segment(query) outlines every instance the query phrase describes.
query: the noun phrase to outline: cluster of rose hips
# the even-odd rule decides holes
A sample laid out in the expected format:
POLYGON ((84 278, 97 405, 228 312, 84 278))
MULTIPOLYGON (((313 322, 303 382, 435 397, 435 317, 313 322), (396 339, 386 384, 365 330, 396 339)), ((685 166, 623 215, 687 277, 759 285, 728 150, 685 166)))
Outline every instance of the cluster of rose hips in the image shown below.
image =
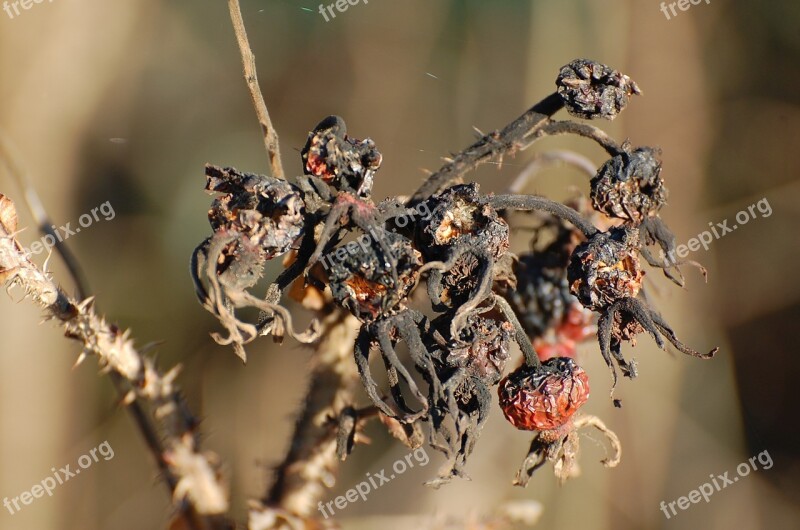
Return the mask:
MULTIPOLYGON (((524 470, 527 474, 546 460, 569 460, 563 447, 572 441, 573 416, 589 397, 588 375, 574 360, 576 344, 597 333, 601 352, 616 381, 615 362, 626 376, 636 376, 635 364, 622 357, 620 345, 646 330, 663 348, 662 336, 683 352, 703 357, 678 341, 668 324, 643 301, 641 258, 680 283, 679 263, 657 261, 647 247, 658 244, 669 256, 675 239, 657 215, 667 200, 657 150, 605 143, 612 156, 591 181, 592 212, 531 195, 481 195, 477 184, 451 183, 440 191, 408 202, 393 197, 376 204, 372 197, 373 180, 383 160, 373 141, 350 138, 342 118, 328 117, 315 127, 302 151, 303 175, 286 181, 208 165, 206 190, 219 194, 208 213, 214 233, 194 252, 193 275, 199 298, 230 332, 220 343, 232 344, 244 358, 243 345, 263 334, 313 340, 313 329, 303 335, 293 330, 289 313, 280 303, 284 291, 292 284, 302 292, 313 291, 356 316, 362 324, 354 346, 354 357, 368 398, 385 418, 402 426, 409 444, 419 443, 418 432, 425 431, 427 444, 445 454, 449 462, 433 485, 461 475, 488 416, 493 387, 498 386, 500 406, 512 426, 536 433, 524 470), (509 250, 509 219, 511 211, 542 212, 550 217, 543 230, 552 232, 552 242, 517 256, 509 250), (286 267, 269 287, 264 300, 247 293, 261 277, 266 261, 286 253, 286 267), (256 306, 263 313, 258 325, 248 324, 235 316, 236 308, 256 306), (513 342, 523 351, 524 363, 503 378, 513 342), (388 392, 373 378, 372 353, 377 351, 385 370, 388 392)), ((557 83, 561 104, 576 117, 612 119, 640 89, 626 76, 594 61, 577 60, 562 68, 557 83)), ((599 137, 591 128, 570 122, 552 122, 563 131, 599 137)))

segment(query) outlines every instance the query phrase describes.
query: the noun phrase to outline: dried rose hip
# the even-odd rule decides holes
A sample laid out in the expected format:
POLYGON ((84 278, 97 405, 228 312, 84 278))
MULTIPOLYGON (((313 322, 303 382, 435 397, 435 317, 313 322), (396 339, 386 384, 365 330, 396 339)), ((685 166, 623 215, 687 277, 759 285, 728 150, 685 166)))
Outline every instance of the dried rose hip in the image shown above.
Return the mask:
POLYGON ((498 390, 500 405, 507 420, 518 429, 528 430, 548 431, 562 427, 571 417, 589 398, 588 375, 570 358, 557 357, 547 360, 538 367, 523 365, 501 381, 498 390))
POLYGON ((654 217, 666 203, 667 192, 661 175, 661 162, 658 157, 659 151, 653 148, 643 147, 616 156, 607 161, 591 180, 591 193, 592 205, 596 210, 609 216, 631 221, 637 224, 650 217, 654 217))
POLYGON ((211 165, 206 165, 207 191, 224 193, 214 200, 208 214, 210 223, 215 233, 225 230, 247 240, 247 244, 237 245, 242 249, 253 247, 260 249, 262 259, 267 260, 286 253, 303 232, 304 202, 299 192, 290 184, 282 180, 264 176, 239 172, 233 168, 221 168, 211 165))
POLYGON ((430 261, 440 261, 450 264, 445 272, 434 271, 429 279, 429 292, 435 291, 435 308, 441 303, 448 307, 470 307, 476 303, 476 297, 481 295, 479 289, 494 279, 495 268, 494 263, 505 255, 509 247, 509 226, 491 205, 481 202, 477 184, 453 186, 421 204, 428 214, 419 219, 416 229, 416 240, 426 259, 430 261))
POLYGON ((615 227, 606 232, 598 232, 589 241, 578 246, 574 252, 567 270, 567 276, 572 292, 586 308, 596 311, 600 311, 610 306, 615 302, 625 298, 636 298, 641 288, 644 274, 637 255, 639 238, 638 230, 634 228, 615 227))
POLYGON ((345 122, 339 116, 331 116, 321 121, 309 135, 307 142, 301 153, 305 174, 319 177, 327 183, 342 191, 351 191, 363 196, 368 195, 371 191, 375 171, 379 169, 383 157, 371 139, 359 140, 347 137, 345 122))
POLYGON ((388 316, 397 310, 415 284, 421 262, 420 253, 412 247, 411 241, 399 234, 393 232, 373 231, 369 236, 365 235, 360 238, 360 243, 351 242, 332 251, 322 260, 326 267, 330 267, 328 272, 331 290, 334 300, 363 321, 369 322, 381 317, 388 316), (396 270, 396 279, 391 272, 396 270))
MULTIPOLYGON (((510 355, 510 344, 514 333, 512 325, 508 322, 502 322, 473 313, 467 319, 467 325, 461 329, 458 339, 451 342, 448 348, 446 362, 450 367, 465 368, 469 375, 476 376, 490 385, 496 384, 501 378, 507 361, 510 355)), ((452 316, 444 315, 434 321, 434 326, 442 330, 446 335, 452 316)))
POLYGON ((425 202, 425 211, 430 212, 427 218, 421 218, 418 224, 418 238, 428 258, 445 260, 458 251, 479 250, 490 255, 496 259, 500 258, 509 248, 509 229, 507 223, 500 217, 492 206, 480 202, 477 183, 452 186, 425 202))
POLYGON ((561 68, 556 84, 558 88, 558 92, 564 101, 568 112, 574 116, 587 119, 603 118, 611 120, 626 107, 631 95, 642 93, 636 84, 627 76, 605 65, 594 61, 583 59, 577 59, 561 68))

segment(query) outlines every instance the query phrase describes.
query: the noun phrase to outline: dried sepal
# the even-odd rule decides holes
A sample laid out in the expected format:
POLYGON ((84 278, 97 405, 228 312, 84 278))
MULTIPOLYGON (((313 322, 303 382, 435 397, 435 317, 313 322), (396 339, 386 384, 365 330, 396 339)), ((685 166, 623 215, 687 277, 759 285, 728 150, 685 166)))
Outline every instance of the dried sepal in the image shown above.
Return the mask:
POLYGON ((579 439, 579 431, 586 427, 594 427, 604 435, 610 447, 610 454, 600 462, 607 468, 617 467, 621 459, 621 444, 616 434, 608 428, 599 418, 589 415, 584 415, 575 418, 556 430, 539 432, 532 440, 528 453, 514 481, 514 485, 526 487, 533 473, 547 462, 552 462, 554 474, 560 484, 579 475, 578 457, 580 448, 579 439))

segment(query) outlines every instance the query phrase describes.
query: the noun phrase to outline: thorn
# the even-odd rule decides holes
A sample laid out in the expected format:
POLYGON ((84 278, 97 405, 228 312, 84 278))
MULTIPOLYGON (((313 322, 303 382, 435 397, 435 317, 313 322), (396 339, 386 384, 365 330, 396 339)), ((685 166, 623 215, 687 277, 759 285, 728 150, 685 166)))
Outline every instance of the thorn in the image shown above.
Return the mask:
POLYGON ((86 351, 82 351, 79 355, 72 367, 73 370, 77 368, 84 362, 87 357, 87 355, 86 351))
POLYGON ((44 262, 42 266, 42 272, 46 277, 48 274, 47 268, 50 260, 53 254, 51 249, 48 253, 48 255, 44 262))
POLYGON ((132 404, 136 399, 136 394, 134 390, 130 390, 122 399, 121 403, 125 406, 128 406, 132 404))
POLYGON ((78 308, 80 312, 83 312, 87 310, 92 308, 95 298, 94 296, 89 296, 78 304, 78 308))

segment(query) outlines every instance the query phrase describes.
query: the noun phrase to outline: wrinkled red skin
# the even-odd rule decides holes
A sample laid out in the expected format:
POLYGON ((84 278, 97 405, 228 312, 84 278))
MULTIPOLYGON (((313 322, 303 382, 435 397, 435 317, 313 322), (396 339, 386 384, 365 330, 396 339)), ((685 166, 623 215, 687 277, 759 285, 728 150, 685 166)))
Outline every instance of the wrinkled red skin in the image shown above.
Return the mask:
POLYGON ((329 170, 325 161, 324 157, 312 153, 308 155, 308 160, 306 165, 307 169, 311 174, 322 178, 324 181, 329 182, 333 179, 334 175, 329 170))
POLYGON ((573 363, 574 369, 558 372, 552 371, 542 377, 543 369, 535 370, 526 366, 517 369, 531 372, 515 385, 510 376, 502 380, 499 387, 500 405, 507 420, 518 429, 524 430, 547 431, 559 428, 569 421, 573 414, 588 400, 589 394, 588 376, 583 369, 573 363))

